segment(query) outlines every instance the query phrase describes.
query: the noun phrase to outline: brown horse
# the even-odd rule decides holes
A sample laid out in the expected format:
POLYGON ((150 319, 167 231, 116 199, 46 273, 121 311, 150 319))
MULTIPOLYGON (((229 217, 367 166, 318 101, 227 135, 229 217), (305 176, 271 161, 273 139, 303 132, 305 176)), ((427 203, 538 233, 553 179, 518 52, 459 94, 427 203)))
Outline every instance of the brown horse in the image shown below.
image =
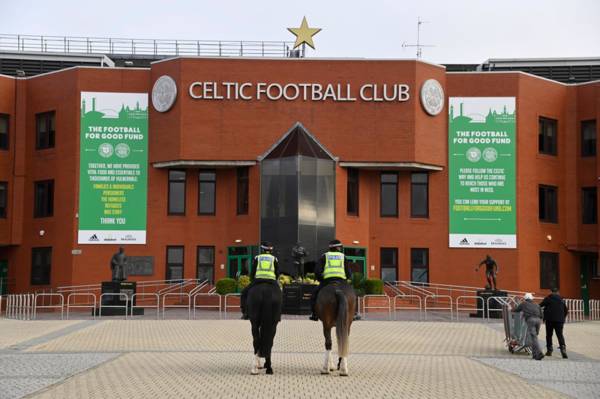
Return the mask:
POLYGON ((350 285, 343 281, 329 283, 319 291, 316 304, 316 312, 323 325, 323 331, 325 339, 325 360, 321 374, 328 374, 335 369, 331 353, 332 345, 331 330, 335 325, 338 348, 338 368, 341 376, 348 376, 348 367, 347 360, 349 349, 349 339, 350 329, 355 311, 356 296, 354 290, 350 285))

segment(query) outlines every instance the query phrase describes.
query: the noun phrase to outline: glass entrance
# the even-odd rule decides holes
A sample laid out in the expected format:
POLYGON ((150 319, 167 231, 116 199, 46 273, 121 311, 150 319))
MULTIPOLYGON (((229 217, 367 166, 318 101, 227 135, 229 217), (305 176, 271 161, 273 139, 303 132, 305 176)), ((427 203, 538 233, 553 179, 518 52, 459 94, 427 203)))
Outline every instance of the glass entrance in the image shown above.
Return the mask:
POLYGON ((8 287, 8 262, 5 260, 0 260, 0 295, 6 295, 8 292, 7 285, 8 287))
POLYGON ((366 248, 360 247, 344 247, 344 254, 349 263, 352 273, 362 273, 363 276, 366 277, 367 271, 366 252, 366 248))
POLYGON ((231 278, 236 278, 242 275, 249 275, 253 257, 257 255, 257 246, 234 246, 228 247, 227 266, 227 276, 231 278))

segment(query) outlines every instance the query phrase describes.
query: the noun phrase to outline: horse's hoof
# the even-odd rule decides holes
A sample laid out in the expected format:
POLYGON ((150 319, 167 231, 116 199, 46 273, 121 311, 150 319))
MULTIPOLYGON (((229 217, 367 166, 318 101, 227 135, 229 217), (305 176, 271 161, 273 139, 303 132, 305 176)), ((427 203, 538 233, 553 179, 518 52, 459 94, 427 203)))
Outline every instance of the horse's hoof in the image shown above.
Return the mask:
POLYGON ((251 371, 251 375, 258 375, 259 373, 258 369, 254 368, 251 371))
POLYGON ((271 368, 267 368, 266 370, 266 374, 271 375, 273 374, 273 369, 271 368))
POLYGON ((321 369, 321 373, 322 375, 326 375, 330 374, 330 372, 327 368, 327 370, 323 369, 322 371, 321 369))
POLYGON ((340 372, 339 375, 342 376, 347 376, 349 375, 347 371, 345 372, 340 372))
POLYGON ((330 370, 331 371, 335 371, 336 369, 334 367, 330 367, 329 371, 330 370))

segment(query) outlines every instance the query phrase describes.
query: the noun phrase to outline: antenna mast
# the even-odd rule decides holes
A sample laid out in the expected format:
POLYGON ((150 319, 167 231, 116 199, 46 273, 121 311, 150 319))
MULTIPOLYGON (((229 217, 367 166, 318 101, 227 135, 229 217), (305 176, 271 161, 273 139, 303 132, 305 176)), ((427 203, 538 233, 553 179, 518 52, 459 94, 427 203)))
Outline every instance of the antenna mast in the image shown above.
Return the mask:
POLYGON ((417 49, 416 53, 417 59, 421 59, 422 55, 422 48, 425 47, 436 47, 433 45, 429 45, 421 44, 420 41, 420 28, 422 24, 427 23, 429 22, 425 21, 422 21, 419 16, 418 18, 417 27, 417 43, 415 44, 407 44, 405 41, 402 45, 403 48, 410 47, 416 47, 417 49))

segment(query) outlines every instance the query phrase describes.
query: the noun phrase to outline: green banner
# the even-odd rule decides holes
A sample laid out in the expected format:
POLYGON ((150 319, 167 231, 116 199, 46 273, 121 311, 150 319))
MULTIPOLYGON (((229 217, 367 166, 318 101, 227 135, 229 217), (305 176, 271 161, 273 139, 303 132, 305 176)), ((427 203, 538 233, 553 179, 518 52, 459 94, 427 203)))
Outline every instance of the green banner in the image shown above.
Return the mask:
POLYGON ((123 93, 81 92, 80 155, 79 218, 78 244, 146 244, 147 186, 148 108, 148 93, 123 93))
POLYGON ((449 246, 471 248, 516 248, 516 118, 514 97, 452 97, 449 102, 449 246))

